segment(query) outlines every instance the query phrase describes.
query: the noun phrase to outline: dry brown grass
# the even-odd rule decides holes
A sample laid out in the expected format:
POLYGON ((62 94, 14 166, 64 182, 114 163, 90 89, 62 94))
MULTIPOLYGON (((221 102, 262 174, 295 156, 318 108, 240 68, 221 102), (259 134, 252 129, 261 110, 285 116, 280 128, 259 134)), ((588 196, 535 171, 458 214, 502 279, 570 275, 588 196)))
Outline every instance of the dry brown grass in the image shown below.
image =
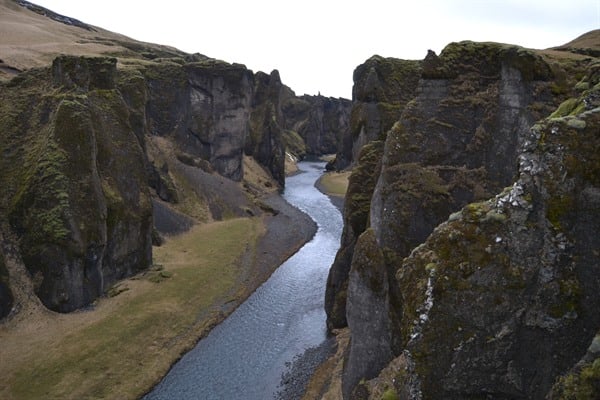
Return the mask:
POLYGON ((108 398, 131 399, 138 398, 162 377, 173 363, 213 326, 224 317, 220 307, 224 303, 241 301, 248 293, 241 280, 251 271, 240 271, 240 257, 252 257, 258 239, 264 232, 264 227, 258 219, 234 219, 196 227, 186 234, 169 239, 165 245, 154 249, 155 263, 162 265, 162 271, 157 268, 145 274, 123 281, 119 285, 126 290, 114 297, 100 299, 92 311, 82 311, 69 314, 56 314, 39 307, 28 307, 27 314, 0 325, 0 399, 57 399, 108 398))
POLYGON ((277 190, 277 184, 267 171, 252 157, 244 155, 243 158, 243 166, 244 172, 243 181, 247 184, 259 189, 264 193, 269 193, 277 190))
MULTIPOLYGON (((49 65, 56 56, 61 54, 94 56, 103 55, 119 56, 119 61, 127 63, 127 57, 140 58, 138 54, 127 48, 122 44, 142 45, 150 49, 165 50, 175 53, 181 53, 174 48, 136 41, 126 36, 111 32, 95 26, 95 32, 64 24, 38 14, 18 5, 13 0, 0 0, 0 57, 5 65, 22 70, 49 65)), ((4 69, 0 67, 0 80, 5 80, 13 77, 4 69)))
POLYGON ((587 48, 596 50, 600 50, 600 28, 592 31, 588 32, 565 44, 558 48, 587 48))

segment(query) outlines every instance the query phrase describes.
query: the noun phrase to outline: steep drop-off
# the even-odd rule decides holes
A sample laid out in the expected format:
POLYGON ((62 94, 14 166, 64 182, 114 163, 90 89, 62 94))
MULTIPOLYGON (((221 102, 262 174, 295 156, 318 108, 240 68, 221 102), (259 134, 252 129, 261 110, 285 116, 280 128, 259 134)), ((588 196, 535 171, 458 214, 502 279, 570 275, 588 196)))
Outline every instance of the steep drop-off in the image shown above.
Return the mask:
POLYGON ((600 323, 592 310, 596 306, 599 274, 595 238, 589 237, 599 223, 594 173, 598 154, 597 85, 597 64, 593 58, 570 53, 538 52, 501 44, 462 42, 448 45, 439 56, 430 52, 424 60, 414 98, 404 105, 400 118, 386 134, 384 148, 376 141, 363 148, 351 180, 346 200, 344 238, 329 277, 326 300, 329 329, 350 326, 351 338, 344 366, 342 387, 345 398, 380 398, 387 389, 403 398, 456 398, 490 395, 494 398, 544 398, 558 375, 567 372, 584 354, 600 323), (550 118, 534 126, 535 122, 550 115, 560 105, 550 118))
MULTIPOLYGON (((86 24, 29 3, 4 0, 0 3, 2 11, 3 53, 0 100, 1 189, 0 222, 3 245, 0 266, 0 317, 20 308, 11 283, 11 268, 21 268, 33 280, 33 289, 46 307, 63 313, 88 305, 118 281, 152 265, 152 243, 161 244, 160 234, 176 234, 195 224, 237 216, 255 216, 278 213, 261 198, 263 194, 284 188, 285 124, 282 103, 294 101, 295 95, 281 83, 278 72, 256 74, 239 64, 231 64, 198 54, 187 54, 173 48, 140 42, 86 24), (74 55, 79 52, 94 56, 56 55, 61 52, 74 55), (38 35, 41 29, 49 35, 38 35)), ((317 115, 327 114, 324 103, 310 105, 317 115)), ((340 136, 333 127, 327 135, 340 136)))
POLYGON ((290 152, 302 158, 306 155, 315 156, 326 154, 335 154, 340 146, 349 128, 350 112, 352 103, 348 99, 327 97, 319 95, 315 96, 308 95, 296 96, 290 88, 285 87, 282 99, 282 108, 285 124, 285 137, 292 146, 288 145, 290 152), (294 148, 293 142, 302 144, 302 148, 294 148))

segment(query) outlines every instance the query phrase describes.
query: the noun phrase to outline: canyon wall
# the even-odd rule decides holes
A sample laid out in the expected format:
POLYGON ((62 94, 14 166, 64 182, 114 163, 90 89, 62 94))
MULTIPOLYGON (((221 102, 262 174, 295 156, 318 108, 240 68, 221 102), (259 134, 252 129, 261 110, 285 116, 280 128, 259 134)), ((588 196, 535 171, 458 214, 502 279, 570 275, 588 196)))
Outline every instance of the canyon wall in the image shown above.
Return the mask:
MULTIPOLYGON (((116 58, 63 56, 56 58, 52 66, 23 72, 3 85, 0 95, 3 156, 0 175, 3 192, 0 217, 4 247, 0 265, 0 315, 8 315, 13 305, 9 271, 4 260, 8 257, 24 265, 34 284, 34 291, 46 307, 65 313, 86 306, 102 295, 118 280, 148 268, 152 263, 152 240, 159 242, 155 226, 185 225, 230 216, 257 215, 268 210, 256 197, 270 182, 237 184, 244 176, 245 157, 251 157, 282 190, 285 183, 283 134, 285 125, 282 103, 291 100, 277 72, 255 74, 242 65, 223 62, 200 55, 182 55, 176 57, 156 58, 146 62, 134 61, 118 66, 116 58)), ((313 113, 327 115, 324 102, 310 105, 313 113)), ((306 127, 303 134, 312 135, 311 127, 306 127)), ((316 144, 315 153, 325 148, 316 144)), ((336 137, 339 133, 331 131, 327 135, 336 137)))
MULTIPOLYGON (((344 211, 344 232, 341 247, 330 272, 325 302, 330 330, 348 326, 352 336, 345 360, 342 385, 344 398, 380 398, 386 389, 403 398, 460 398, 487 395, 497 398, 544 398, 557 378, 583 357, 600 324, 592 309, 597 306, 600 278, 596 239, 590 234, 599 224, 596 200, 598 185, 595 177, 598 131, 597 65, 593 58, 532 51, 515 46, 486 43, 461 42, 448 45, 439 56, 430 52, 420 65, 419 78, 412 98, 404 102, 396 122, 381 135, 366 136, 352 173, 344 211)), ((362 126, 381 126, 380 115, 371 114, 362 126)))

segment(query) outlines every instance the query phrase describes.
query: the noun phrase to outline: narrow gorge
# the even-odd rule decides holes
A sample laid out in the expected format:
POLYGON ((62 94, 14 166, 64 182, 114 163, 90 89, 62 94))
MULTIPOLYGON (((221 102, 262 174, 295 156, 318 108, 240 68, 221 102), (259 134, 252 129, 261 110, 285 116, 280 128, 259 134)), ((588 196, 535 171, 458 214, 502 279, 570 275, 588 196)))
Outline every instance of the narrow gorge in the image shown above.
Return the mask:
POLYGON ((440 53, 429 50, 420 61, 373 55, 354 69, 352 99, 296 94, 275 69, 269 73, 167 46, 137 41, 21 0, 0 0, 0 376, 0 397, 8 399, 43 398, 213 398, 358 400, 429 399, 600 399, 600 83, 600 30, 591 31, 561 46, 538 50, 503 43, 464 41, 448 43, 440 53))

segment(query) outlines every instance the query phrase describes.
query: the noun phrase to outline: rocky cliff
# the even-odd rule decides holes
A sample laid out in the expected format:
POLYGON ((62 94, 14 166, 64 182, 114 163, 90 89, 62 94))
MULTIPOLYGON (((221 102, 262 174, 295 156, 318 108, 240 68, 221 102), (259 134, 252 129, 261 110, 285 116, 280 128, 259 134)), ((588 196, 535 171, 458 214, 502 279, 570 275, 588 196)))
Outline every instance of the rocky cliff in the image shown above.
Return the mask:
MULTIPOLYGON (((24 72, 3 85, 0 94, 3 156, 0 177, 3 189, 1 209, 2 233, 6 243, 13 243, 34 282, 34 290, 45 305, 52 310, 67 312, 86 305, 105 293, 116 281, 148 267, 152 262, 151 250, 153 226, 189 225, 195 220, 205 221, 233 215, 256 215, 263 212, 255 196, 261 191, 260 182, 248 183, 243 187, 235 183, 244 177, 245 156, 251 156, 282 188, 284 184, 281 98, 282 85, 276 71, 271 74, 253 73, 241 65, 224 63, 197 54, 145 62, 131 62, 118 68, 115 58, 63 56, 56 58, 51 67, 24 72)), ((2 262, 0 272, 0 309, 4 316, 12 307, 9 273, 2 262)))
POLYGON ((89 303, 104 292, 115 281, 147 267, 151 262, 152 207, 146 177, 143 146, 130 127, 128 107, 116 86, 116 60, 107 58, 90 59, 61 57, 56 59, 52 67, 32 72, 14 79, 2 88, 2 138, 3 152, 1 180, 4 193, 2 197, 2 228, 5 239, 15 236, 19 243, 20 256, 33 278, 36 293, 47 307, 59 311, 70 311, 89 303))
POLYGON ((353 75, 353 98, 348 133, 343 135, 339 143, 333 167, 340 170, 356 163, 362 147, 373 140, 384 140, 387 132, 398 119, 405 104, 414 98, 420 76, 421 62, 374 56, 356 68, 353 75))
POLYGON ((597 137, 597 65, 591 57, 537 52, 507 45, 463 42, 451 44, 438 56, 430 52, 422 63, 414 97, 405 102, 397 122, 384 134, 385 145, 375 141, 362 149, 346 198, 344 239, 329 277, 326 298, 329 328, 350 326, 351 340, 345 362, 342 385, 345 398, 379 398, 387 388, 404 398, 459 398, 485 396, 496 398, 544 398, 556 378, 580 360, 598 329, 598 317, 591 311, 598 300, 598 259, 596 238, 587 237, 599 224, 595 194, 597 183, 590 173, 596 169, 597 137), (564 101, 550 119, 534 124, 549 115, 564 101), (365 385, 358 382, 376 377, 365 385))
POLYGON ((300 149, 298 156, 310 155, 315 156, 327 154, 335 154, 347 132, 349 128, 351 101, 346 99, 330 97, 305 95, 298 97, 286 86, 282 100, 282 109, 285 127, 289 135, 299 135, 305 148, 300 149))

